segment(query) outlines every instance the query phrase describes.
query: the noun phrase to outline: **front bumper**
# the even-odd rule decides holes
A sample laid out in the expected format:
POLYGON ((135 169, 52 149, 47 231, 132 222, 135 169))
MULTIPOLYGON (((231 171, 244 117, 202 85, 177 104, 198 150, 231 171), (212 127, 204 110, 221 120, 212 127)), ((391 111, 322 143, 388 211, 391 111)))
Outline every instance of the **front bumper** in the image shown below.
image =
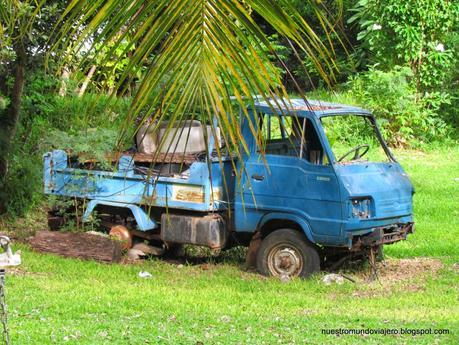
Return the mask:
POLYGON ((414 232, 414 225, 413 221, 408 223, 398 224, 376 228, 370 233, 365 235, 361 235, 353 236, 351 240, 351 251, 360 251, 365 248, 373 247, 386 244, 391 244, 400 241, 405 240, 409 234, 414 232))

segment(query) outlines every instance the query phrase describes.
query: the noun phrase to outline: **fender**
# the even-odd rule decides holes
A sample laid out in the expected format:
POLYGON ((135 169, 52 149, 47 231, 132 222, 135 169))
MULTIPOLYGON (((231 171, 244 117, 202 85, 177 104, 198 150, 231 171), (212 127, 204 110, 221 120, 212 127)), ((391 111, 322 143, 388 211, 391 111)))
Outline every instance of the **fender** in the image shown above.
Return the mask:
POLYGON ((302 217, 294 214, 288 213, 281 213, 271 212, 273 213, 268 213, 263 216, 260 220, 257 229, 262 228, 268 221, 275 220, 288 220, 292 221, 296 223, 300 226, 307 238, 311 243, 316 243, 312 235, 312 231, 310 226, 308 222, 302 217))
POLYGON ((85 211, 83 215, 83 222, 87 222, 94 209, 98 205, 104 205, 116 207, 127 208, 131 210, 134 217, 137 223, 139 230, 144 231, 155 229, 158 227, 158 224, 147 215, 143 209, 138 206, 132 204, 112 202, 101 200, 94 199, 89 202, 85 211))

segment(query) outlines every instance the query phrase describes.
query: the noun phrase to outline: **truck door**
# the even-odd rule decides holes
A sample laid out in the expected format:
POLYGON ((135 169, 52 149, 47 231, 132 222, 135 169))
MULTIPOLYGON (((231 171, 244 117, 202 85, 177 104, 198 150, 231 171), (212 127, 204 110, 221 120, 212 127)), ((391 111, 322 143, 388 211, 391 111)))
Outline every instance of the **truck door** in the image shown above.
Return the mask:
POLYGON ((276 115, 261 115, 260 122, 264 139, 264 148, 256 148, 254 144, 253 152, 243 160, 240 171, 245 171, 241 177, 241 188, 236 188, 235 211, 235 224, 237 231, 254 231, 262 217, 269 213, 285 213, 297 215, 308 221, 315 240, 325 244, 333 244, 341 233, 342 213, 339 184, 333 168, 329 163, 313 121, 307 118, 283 117, 276 115), (264 149, 266 162, 261 157, 264 149))

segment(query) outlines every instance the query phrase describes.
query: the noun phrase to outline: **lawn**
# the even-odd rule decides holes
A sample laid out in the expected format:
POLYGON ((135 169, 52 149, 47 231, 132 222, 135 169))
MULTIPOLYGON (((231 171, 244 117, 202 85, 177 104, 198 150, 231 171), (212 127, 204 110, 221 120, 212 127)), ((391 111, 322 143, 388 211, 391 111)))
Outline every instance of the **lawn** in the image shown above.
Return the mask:
POLYGON ((9 322, 13 344, 313 344, 353 343, 376 344, 459 344, 459 185, 459 148, 424 151, 397 151, 396 155, 411 177, 416 187, 415 203, 416 231, 406 242, 387 247, 388 267, 382 269, 380 281, 368 282, 365 277, 366 269, 361 272, 345 272, 355 279, 356 283, 347 281, 342 285, 325 286, 321 281, 324 273, 306 281, 296 280, 285 283, 243 271, 243 261, 209 259, 206 263, 181 265, 156 259, 129 265, 115 264, 111 265, 87 262, 34 253, 25 246, 16 244, 23 252, 23 266, 7 275, 7 298, 9 306, 9 322), (322 334, 322 329, 334 329, 338 328, 368 329, 448 329, 450 334, 433 335, 337 335, 322 334), (153 276, 148 279, 138 277, 139 271, 149 271, 153 276))

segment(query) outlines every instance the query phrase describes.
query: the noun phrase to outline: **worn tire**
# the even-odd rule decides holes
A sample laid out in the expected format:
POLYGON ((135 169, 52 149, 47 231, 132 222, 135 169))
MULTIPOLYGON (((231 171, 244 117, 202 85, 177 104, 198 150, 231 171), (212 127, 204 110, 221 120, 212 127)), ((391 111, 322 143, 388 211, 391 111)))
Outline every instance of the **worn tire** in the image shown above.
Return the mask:
POLYGON ((286 275, 290 277, 294 277, 307 278, 312 274, 320 270, 320 260, 318 252, 308 241, 305 235, 298 231, 290 229, 279 229, 268 235, 262 242, 258 251, 256 260, 257 266, 257 270, 262 274, 268 276, 279 276, 286 275))

